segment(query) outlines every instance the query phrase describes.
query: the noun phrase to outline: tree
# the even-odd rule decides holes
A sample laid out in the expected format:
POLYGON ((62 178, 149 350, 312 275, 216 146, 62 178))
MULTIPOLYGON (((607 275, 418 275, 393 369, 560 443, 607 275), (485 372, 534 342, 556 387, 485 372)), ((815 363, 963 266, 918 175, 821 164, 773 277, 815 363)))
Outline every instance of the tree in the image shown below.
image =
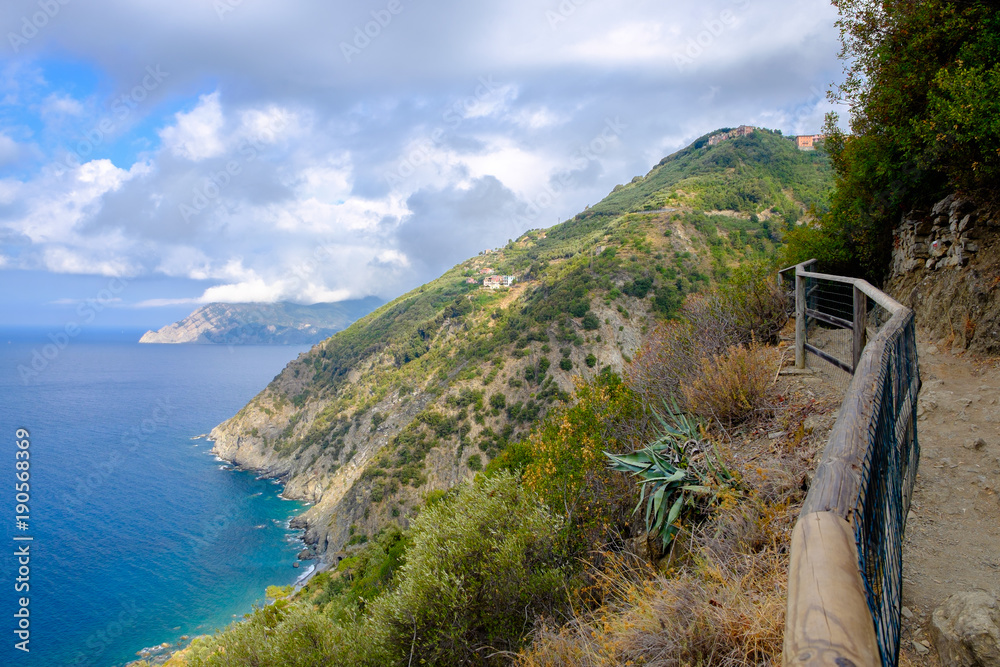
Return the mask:
POLYGON ((955 189, 988 205, 997 203, 1000 181, 1000 156, 996 151, 1000 138, 1000 20, 991 4, 981 0, 912 2, 908 0, 833 0, 840 13, 841 57, 848 65, 846 79, 830 96, 849 105, 851 111, 850 134, 840 131, 836 115, 828 116, 826 141, 837 176, 830 212, 814 230, 798 231, 796 241, 802 246, 815 246, 830 270, 853 271, 880 282, 887 272, 892 244, 892 232, 905 210, 930 204, 955 189))

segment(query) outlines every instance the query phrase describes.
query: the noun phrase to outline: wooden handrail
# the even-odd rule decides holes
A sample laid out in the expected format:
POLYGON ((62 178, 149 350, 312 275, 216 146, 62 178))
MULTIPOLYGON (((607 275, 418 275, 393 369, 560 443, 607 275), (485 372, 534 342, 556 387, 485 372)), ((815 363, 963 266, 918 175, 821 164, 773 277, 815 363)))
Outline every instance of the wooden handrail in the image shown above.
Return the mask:
MULTIPOLYGON (((814 278, 854 285, 854 341, 853 377, 799 516, 792 538, 783 662, 786 667, 854 665, 860 667, 882 665, 873 619, 867 602, 853 529, 869 442, 869 430, 874 418, 882 365, 887 346, 910 324, 914 313, 863 280, 805 271, 805 263, 793 267, 796 271, 797 315, 797 363, 801 344, 804 362, 805 330, 805 279, 814 278), (867 310, 865 296, 892 313, 891 317, 870 341, 866 341, 867 310)), ((913 426, 908 421, 895 431, 905 433, 913 426)), ((912 419, 911 413, 899 418, 912 419)))

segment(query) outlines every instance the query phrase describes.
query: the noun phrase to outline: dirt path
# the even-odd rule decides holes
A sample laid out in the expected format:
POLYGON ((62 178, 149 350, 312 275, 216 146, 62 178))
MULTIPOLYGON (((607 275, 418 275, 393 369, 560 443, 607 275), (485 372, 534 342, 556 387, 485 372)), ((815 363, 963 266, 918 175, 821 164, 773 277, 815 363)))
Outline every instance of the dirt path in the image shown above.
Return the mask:
POLYGON ((923 385, 918 404, 918 436, 922 452, 904 546, 903 627, 903 663, 938 665, 938 658, 928 636, 931 613, 953 593, 980 589, 1000 595, 1000 360, 982 361, 955 354, 928 342, 926 336, 919 335, 918 350, 923 385))

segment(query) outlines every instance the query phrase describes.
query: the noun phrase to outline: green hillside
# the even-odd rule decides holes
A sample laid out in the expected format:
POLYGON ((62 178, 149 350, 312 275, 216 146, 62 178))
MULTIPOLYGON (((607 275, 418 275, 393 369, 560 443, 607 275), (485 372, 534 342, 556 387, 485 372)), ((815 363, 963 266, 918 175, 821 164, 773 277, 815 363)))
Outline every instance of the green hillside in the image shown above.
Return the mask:
POLYGON ((303 518, 320 551, 339 551, 392 523, 405 524, 428 492, 447 489, 472 475, 512 442, 522 438, 551 408, 569 401, 577 378, 590 379, 605 371, 621 374, 657 322, 673 317, 686 296, 726 280, 732 268, 749 259, 771 259, 787 225, 821 203, 831 175, 824 152, 799 152, 790 140, 764 130, 710 147, 705 136, 572 219, 547 230, 531 230, 497 251, 486 251, 373 312, 293 362, 241 412, 213 432, 221 457, 287 479, 286 494, 316 503, 303 518), (493 290, 481 286, 486 271, 516 277, 512 287, 493 290))
POLYGON ((822 211, 827 206, 832 174, 830 162, 824 151, 799 151, 793 142, 779 134, 759 129, 749 136, 728 140, 714 146, 708 146, 709 137, 724 129, 703 136, 688 147, 665 158, 644 177, 637 177, 628 184, 618 186, 601 202, 587 211, 593 215, 618 215, 628 212, 684 205, 703 210, 730 210, 748 214, 756 214, 769 209, 781 214, 789 222, 795 222, 801 214, 801 204, 822 211))
MULTIPOLYGON (((625 539, 654 562, 664 556, 645 536, 656 531, 664 548, 679 524, 723 504, 760 529, 761 537, 732 544, 772 544, 766 562, 777 562, 786 532, 772 518, 785 513, 799 482, 769 488, 766 503, 736 509, 734 498, 759 498, 756 491, 741 490, 693 414, 736 421, 768 411, 759 402, 772 387, 777 353, 754 342, 770 337, 784 319, 784 303, 766 268, 790 223, 820 203, 829 172, 823 152, 799 153, 788 139, 762 131, 714 146, 701 139, 574 218, 547 230, 530 230, 501 249, 485 251, 368 315, 295 360, 245 408, 211 433, 219 456, 284 479, 286 495, 315 503, 298 521, 330 567, 291 600, 283 590, 268 590, 278 600, 222 633, 199 639, 167 665, 412 664, 509 664, 535 624, 566 621, 578 608, 602 605, 605 593, 592 577, 616 561, 605 550, 620 550, 625 539), (697 499, 658 495, 657 529, 632 514, 638 494, 632 477, 609 471, 603 451, 629 452, 663 435, 648 408, 679 397, 677 377, 694 391, 681 397, 693 417, 674 415, 674 437, 697 446, 675 460, 697 471, 697 499), (690 321, 663 328, 692 293, 712 291, 699 325, 691 302, 683 307, 690 321), (719 379, 757 387, 757 400, 741 390, 734 400, 706 388, 719 379), (632 359, 647 341, 680 353, 665 376, 658 353, 632 359), (514 276, 513 285, 492 290, 482 285, 484 275, 514 276), (728 412, 706 405, 720 397, 728 412)), ((751 595, 768 619, 781 594, 766 575, 751 595)), ((728 591, 706 592, 705 610, 718 595, 743 595, 739 574, 728 591)), ((610 581, 642 581, 638 571, 611 573, 610 581)), ((685 662, 700 663, 716 652, 694 648, 685 662)), ((774 632, 760 655, 774 655, 774 632)))

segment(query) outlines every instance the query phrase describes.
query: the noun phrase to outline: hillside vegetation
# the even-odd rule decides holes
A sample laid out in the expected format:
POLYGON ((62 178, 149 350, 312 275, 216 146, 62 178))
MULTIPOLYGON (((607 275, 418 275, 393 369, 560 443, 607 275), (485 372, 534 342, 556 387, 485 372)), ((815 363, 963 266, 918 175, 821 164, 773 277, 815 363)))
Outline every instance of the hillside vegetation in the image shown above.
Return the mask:
POLYGON ((762 131, 709 148, 704 138, 565 224, 528 232, 503 248, 479 255, 374 312, 290 364, 252 403, 213 433, 221 456, 286 478, 286 494, 316 501, 304 518, 307 533, 332 566, 298 592, 269 588, 273 602, 217 635, 198 638, 168 666, 483 664, 564 665, 697 664, 718 658, 733 664, 772 660, 780 649, 783 560, 811 449, 803 421, 809 410, 780 395, 774 383, 781 356, 770 346, 787 317, 785 298, 773 279, 772 257, 789 221, 806 214, 805 199, 818 197, 825 172, 823 153, 800 154, 788 139, 762 131), (488 269, 518 278, 511 288, 486 291, 468 280, 488 269), (738 443, 775 427, 793 434, 787 447, 738 443), (746 201, 751 188, 761 200, 735 209, 703 208, 706 201, 746 201), (736 167, 706 168, 716 159, 736 167), (627 470, 644 470, 642 485, 627 470), (699 528, 711 516, 715 529, 699 528))
POLYGON ((374 535, 388 523, 404 524, 429 491, 448 489, 477 472, 510 443, 521 439, 550 409, 568 402, 578 380, 589 380, 606 371, 621 374, 657 322, 674 317, 686 296, 726 280, 734 267, 747 260, 772 258, 783 229, 806 211, 805 201, 818 200, 829 169, 824 154, 797 151, 792 141, 766 130, 709 148, 706 135, 583 213, 551 229, 530 231, 503 248, 471 258, 431 282, 379 308, 293 362, 240 413, 214 431, 217 452, 224 458, 286 479, 286 494, 316 503, 302 518, 320 552, 340 550, 374 535), (517 277, 512 288, 482 290, 483 269, 517 277), (740 202, 738 210, 723 208, 722 202, 740 202), (669 210, 644 211, 670 202, 669 210))

